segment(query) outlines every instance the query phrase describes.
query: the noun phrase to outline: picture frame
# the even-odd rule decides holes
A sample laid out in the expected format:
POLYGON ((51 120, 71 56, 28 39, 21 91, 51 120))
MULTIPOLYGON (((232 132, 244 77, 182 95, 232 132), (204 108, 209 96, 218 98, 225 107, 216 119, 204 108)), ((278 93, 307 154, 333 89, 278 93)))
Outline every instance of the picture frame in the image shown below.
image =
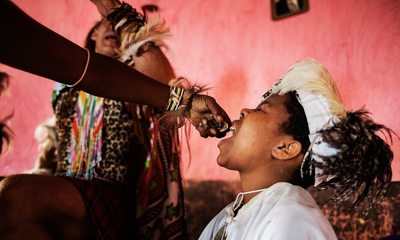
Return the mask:
POLYGON ((271 0, 271 4, 272 18, 274 20, 278 20, 295 15, 307 12, 309 9, 309 1, 307 0, 271 0))

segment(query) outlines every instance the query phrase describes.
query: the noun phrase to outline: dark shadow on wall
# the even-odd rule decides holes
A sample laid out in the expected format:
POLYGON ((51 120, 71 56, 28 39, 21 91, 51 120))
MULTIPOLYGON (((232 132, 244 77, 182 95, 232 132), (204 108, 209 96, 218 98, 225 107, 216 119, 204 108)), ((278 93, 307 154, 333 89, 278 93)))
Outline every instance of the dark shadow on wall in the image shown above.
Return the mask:
MULTIPOLYGON (((372 239, 400 239, 400 182, 393 182, 389 188, 388 195, 384 200, 371 210, 366 217, 356 211, 345 212, 345 206, 338 206, 331 202, 327 202, 330 196, 329 192, 320 192, 314 191, 311 187, 310 191, 323 211, 327 216, 334 229, 339 239, 353 240, 372 239)), ((229 203, 234 201, 236 195, 240 190, 239 182, 205 181, 186 181, 184 185, 185 191, 185 200, 187 213, 188 227, 188 239, 198 239, 201 232, 210 220, 229 203)))
POLYGON ((185 181, 184 186, 185 201, 188 226, 188 239, 197 239, 209 221, 227 205, 235 199, 237 194, 240 190, 239 182, 206 181, 185 181))

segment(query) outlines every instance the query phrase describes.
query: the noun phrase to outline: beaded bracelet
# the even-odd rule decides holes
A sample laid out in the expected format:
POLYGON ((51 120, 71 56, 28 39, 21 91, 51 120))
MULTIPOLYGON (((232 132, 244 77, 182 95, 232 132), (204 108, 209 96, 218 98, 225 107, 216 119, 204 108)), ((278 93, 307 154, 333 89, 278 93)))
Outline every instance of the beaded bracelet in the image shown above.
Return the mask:
POLYGON ((190 82, 185 78, 179 77, 174 79, 169 82, 170 87, 170 96, 167 103, 165 108, 165 112, 162 118, 165 123, 178 127, 182 127, 185 123, 185 119, 188 117, 188 113, 191 107, 191 100, 194 94, 198 93, 204 90, 203 88, 196 86, 191 86, 190 82))
POLYGON ((170 90, 170 95, 165 111, 175 111, 177 110, 181 103, 182 98, 185 91, 184 89, 176 86, 172 86, 170 90))

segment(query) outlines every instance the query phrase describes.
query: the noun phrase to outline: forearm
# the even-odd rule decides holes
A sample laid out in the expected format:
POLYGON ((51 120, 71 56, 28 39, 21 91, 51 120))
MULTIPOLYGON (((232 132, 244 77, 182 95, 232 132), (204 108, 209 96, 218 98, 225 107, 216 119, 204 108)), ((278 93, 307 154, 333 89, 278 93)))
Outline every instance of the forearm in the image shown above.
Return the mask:
POLYGON ((165 107, 169 96, 169 86, 156 81, 141 73, 129 67, 124 64, 103 55, 91 53, 92 55, 88 69, 84 79, 78 86, 82 89, 95 95, 104 96, 108 98, 131 102, 143 103, 157 107, 165 107))
MULTIPOLYGON (((47 28, 37 22, 27 15, 10 1, 0 1, 0 26, 3 31, 2 37, 0 39, 0 62, 13 67, 47 78, 66 84, 73 84, 80 78, 84 70, 87 59, 87 52, 82 48, 47 28)), ((81 89, 93 94, 118 100, 139 102, 144 103, 158 107, 164 106, 167 101, 169 93, 169 87, 157 82, 150 78, 136 71, 113 59, 97 54, 91 54, 89 65, 83 80, 78 86, 81 89)))
MULTIPOLYGON (((0 37, 0 62, 27 72, 70 85, 78 82, 76 87, 89 93, 107 98, 124 101, 142 103, 161 108, 166 106, 170 95, 169 86, 155 80, 111 58, 94 53, 88 59, 88 53, 82 48, 40 24, 31 18, 11 2, 7 0, 0 0, 0 29, 2 29, 2 37, 0 37)), ((198 127, 200 121, 215 119, 227 122, 230 126, 230 120, 226 113, 215 101, 212 97, 190 93, 187 89, 184 91, 192 97, 187 97, 190 101, 188 109, 181 105, 181 94, 179 98, 173 97, 170 101, 174 102, 168 111, 175 112, 179 109, 185 109, 184 116, 189 117, 192 124, 198 127)), ((212 128, 208 127, 202 130, 202 137, 215 136, 217 131, 212 128)), ((224 133, 216 136, 224 136, 224 133)))
POLYGON ((84 65, 86 60, 86 54, 84 50, 56 33, 43 26, 27 15, 16 6, 9 1, 0 1, 0 26, 3 33, 0 39, 0 61, 5 64, 29 72, 48 78, 65 83, 71 83, 80 76, 80 72, 84 65))

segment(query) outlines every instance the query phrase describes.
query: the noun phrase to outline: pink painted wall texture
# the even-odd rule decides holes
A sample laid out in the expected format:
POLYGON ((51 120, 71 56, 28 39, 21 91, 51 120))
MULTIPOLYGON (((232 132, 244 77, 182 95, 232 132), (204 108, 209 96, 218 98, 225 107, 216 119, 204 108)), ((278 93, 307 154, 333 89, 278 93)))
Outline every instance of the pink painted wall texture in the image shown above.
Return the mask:
MULTIPOLYGON (((138 7, 148 3, 157 4, 171 28, 173 35, 168 41, 170 49, 167 55, 175 67, 177 74, 188 77, 192 82, 205 83, 213 88, 208 92, 219 101, 233 119, 237 118, 241 108, 256 106, 261 96, 278 77, 291 65, 301 59, 311 57, 319 61, 328 68, 336 80, 346 106, 353 110, 364 106, 370 110, 374 119, 392 128, 395 132, 400 133, 400 123, 398 116, 400 109, 400 80, 400 1, 384 0, 367 1, 363 0, 310 0, 309 12, 277 21, 271 21, 270 0, 138 0, 129 2, 138 7)), ((37 154, 37 145, 33 136, 35 125, 51 116, 51 107, 50 102, 53 83, 35 76, 0 65, 0 70, 8 72, 13 78, 8 96, 0 100, 1 117, 14 110, 14 116, 10 124, 15 133, 15 142, 13 150, 7 155, 0 158, 0 174, 5 175, 22 172, 32 167, 37 154)), ((95 7, 89 1, 73 0, 37 0, 33 1, 15 0, 15 3, 40 22, 76 43, 81 44, 87 31, 98 17, 95 7)), ((190 160, 186 145, 183 146, 184 156, 182 167, 185 179, 210 179, 237 180, 237 174, 218 167, 215 160, 218 153, 217 139, 202 139, 193 128, 189 141, 192 156, 190 160)), ((393 163, 394 180, 400 180, 400 142, 394 141, 395 159, 393 163)), ((46 49, 43 54, 47 51, 58 51, 55 49, 46 49)))

